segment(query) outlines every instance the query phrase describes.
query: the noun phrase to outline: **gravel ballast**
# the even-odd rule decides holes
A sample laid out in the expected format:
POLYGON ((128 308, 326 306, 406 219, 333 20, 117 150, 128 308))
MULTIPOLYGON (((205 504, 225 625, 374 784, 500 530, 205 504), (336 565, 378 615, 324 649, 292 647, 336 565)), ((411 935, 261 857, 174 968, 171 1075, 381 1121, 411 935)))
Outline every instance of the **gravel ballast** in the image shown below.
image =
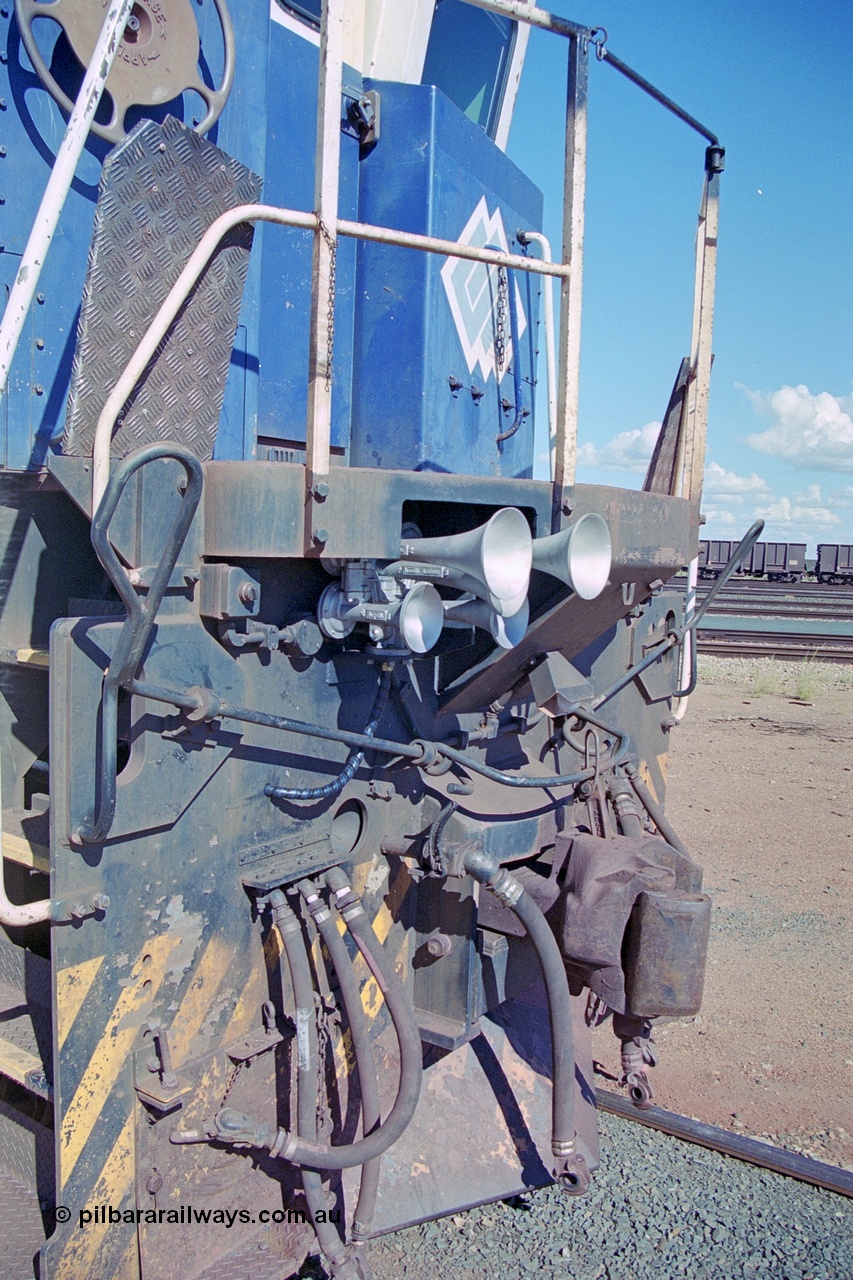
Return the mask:
MULTIPOLYGON (((778 1280, 849 1280, 853 1275, 853 1201, 771 1173, 601 1113, 602 1165, 586 1198, 572 1199, 554 1187, 398 1232, 372 1243, 368 1255, 374 1280, 429 1280, 433 1277, 473 1280, 491 1276, 506 1280, 523 1280, 534 1275, 550 1280, 664 1280, 748 1280, 770 1276, 778 1280)), ((303 1274, 322 1276, 317 1268, 303 1274)))

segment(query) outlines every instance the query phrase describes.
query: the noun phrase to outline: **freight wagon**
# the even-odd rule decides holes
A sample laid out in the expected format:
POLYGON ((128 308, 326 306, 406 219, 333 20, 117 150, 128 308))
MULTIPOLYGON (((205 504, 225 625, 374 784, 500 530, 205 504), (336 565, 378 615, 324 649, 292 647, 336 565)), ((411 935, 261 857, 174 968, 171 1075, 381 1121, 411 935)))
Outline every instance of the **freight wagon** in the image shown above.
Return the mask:
MULTIPOLYGON (((754 543, 751 550, 743 559, 737 574, 765 577, 770 581, 792 583, 799 581, 806 571, 806 544, 783 542, 758 542, 754 543)), ((701 540, 699 546, 699 576, 706 579, 716 579, 724 569, 734 553, 737 544, 732 541, 701 540)))
POLYGON ((815 570, 819 582, 823 584, 846 584, 853 583, 853 545, 847 544, 819 544, 817 548, 817 559, 815 570))

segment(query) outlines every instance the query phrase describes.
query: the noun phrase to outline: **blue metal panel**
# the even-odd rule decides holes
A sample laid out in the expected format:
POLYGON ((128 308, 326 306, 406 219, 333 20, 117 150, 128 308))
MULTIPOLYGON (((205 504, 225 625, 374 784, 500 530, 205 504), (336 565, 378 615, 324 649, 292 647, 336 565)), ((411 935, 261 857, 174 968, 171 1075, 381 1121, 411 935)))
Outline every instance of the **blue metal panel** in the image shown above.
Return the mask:
MULTIPOLYGON (((306 441, 307 389, 312 242, 314 233, 268 226, 263 229, 261 304, 264 320, 258 346, 260 373, 257 436, 274 441, 306 441)), ((270 29, 269 103, 264 200, 270 203, 308 211, 313 208, 318 60, 318 46, 273 22, 270 29)), ((354 279, 356 247, 352 241, 341 241, 337 253, 333 389, 332 446, 345 449, 348 443, 352 370, 352 338, 354 279)), ((341 134, 339 212, 342 217, 355 218, 357 210, 359 140, 341 134)), ((345 82, 355 83, 355 73, 345 71, 345 82)))
MULTIPOLYGON (((512 376, 506 366, 499 384, 493 351, 496 323, 495 273, 474 264, 390 246, 364 244, 359 247, 351 462, 356 465, 529 478, 533 464, 533 413, 526 416, 517 434, 500 447, 495 437, 513 424, 514 406, 505 410, 501 400, 514 401, 512 376), (450 378, 463 384, 453 390, 450 378)), ((522 252, 514 237, 517 228, 541 228, 542 194, 465 115, 434 87, 377 83, 383 101, 381 141, 362 163, 358 217, 363 221, 452 240, 500 244, 503 234, 511 252, 522 252)), ((521 302, 520 352, 526 408, 531 411, 538 287, 516 279, 521 302)), ((510 328, 508 314, 503 325, 508 344, 510 328)))
MULTIPOLYGON (((19 344, 4 402, 2 461, 6 467, 21 470, 42 465, 53 436, 62 429, 83 282, 102 157, 109 147, 93 138, 84 152, 41 276, 37 297, 19 344)), ((21 43, 12 5, 4 5, 0 17, 0 45, 5 53, 0 68, 0 94, 10 106, 0 114, 0 141, 5 149, 0 158, 0 237, 3 247, 0 264, 5 297, 16 276, 22 254, 67 123, 33 70, 21 43)), ((46 60, 61 80, 61 49, 51 56, 58 29, 53 23, 38 21, 33 26, 46 60)))
MULTIPOLYGON (((1 463, 12 470, 40 467, 63 427, 78 318, 102 161, 110 145, 92 136, 87 143, 40 278, 39 291, 20 342, 3 407, 1 463)), ((65 131, 66 119, 37 77, 22 46, 11 5, 4 6, 0 15, 0 95, 10 104, 0 120, 0 243, 0 282, 8 289, 15 278, 23 249, 65 131)), ((263 173, 266 139, 269 0, 242 0, 234 84, 223 116, 208 136, 256 172, 263 173)), ((257 396, 257 335, 260 325, 260 253, 253 256, 216 452, 223 457, 253 456, 257 396)), ((46 62, 70 96, 75 96, 81 72, 57 25, 40 18, 33 28, 46 62)), ((211 85, 222 79, 222 39, 213 4, 196 10, 202 38, 202 72, 211 85)), ((199 102, 194 95, 188 94, 156 109, 145 108, 144 115, 158 118, 170 113, 190 124, 199 102)), ((143 112, 130 110, 124 123, 130 130, 143 112)))
MULTIPOLYGON (((267 79, 268 73, 270 25, 268 0, 242 0, 235 30, 237 53, 233 86, 223 115, 209 136, 224 150, 260 176, 266 172, 267 117, 269 106, 267 79)), ((254 457, 258 394, 258 339, 260 320, 263 243, 263 224, 257 224, 253 246, 214 453, 217 459, 237 460, 254 457)), ((221 57, 218 19, 213 5, 209 3, 196 10, 202 37, 202 46, 213 82, 218 83, 222 61, 213 62, 213 50, 221 57)))

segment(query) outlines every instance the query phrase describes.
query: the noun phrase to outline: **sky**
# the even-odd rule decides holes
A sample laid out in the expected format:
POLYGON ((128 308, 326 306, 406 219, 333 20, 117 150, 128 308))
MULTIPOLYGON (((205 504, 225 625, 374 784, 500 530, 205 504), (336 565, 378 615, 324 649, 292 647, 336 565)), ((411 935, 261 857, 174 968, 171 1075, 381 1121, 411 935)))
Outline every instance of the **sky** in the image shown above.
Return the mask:
MULTIPOLYGON (((713 367, 704 494, 705 537, 738 539, 757 517, 766 520, 766 540, 824 542, 853 543, 853 3, 846 0, 674 0, 542 0, 552 12, 608 31, 608 47, 718 135, 726 149, 726 170, 722 176, 713 367)), ((703 176, 705 141, 608 66, 591 59, 578 481, 639 488, 681 358, 690 348, 694 240, 703 176)), ((534 29, 507 152, 544 190, 547 233, 559 257, 566 60, 564 41, 534 29)), ((543 440, 536 474, 546 475, 547 454, 543 440)))

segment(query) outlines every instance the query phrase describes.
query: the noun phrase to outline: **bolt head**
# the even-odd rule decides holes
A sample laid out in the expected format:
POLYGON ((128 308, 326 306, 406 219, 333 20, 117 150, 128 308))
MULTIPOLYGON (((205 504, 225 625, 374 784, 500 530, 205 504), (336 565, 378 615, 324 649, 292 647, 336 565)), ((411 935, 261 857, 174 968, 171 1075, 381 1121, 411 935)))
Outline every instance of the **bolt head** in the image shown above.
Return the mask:
POLYGON ((329 534, 326 528, 321 527, 314 530, 313 535, 313 539, 316 544, 321 545, 325 544, 329 538, 329 534))

